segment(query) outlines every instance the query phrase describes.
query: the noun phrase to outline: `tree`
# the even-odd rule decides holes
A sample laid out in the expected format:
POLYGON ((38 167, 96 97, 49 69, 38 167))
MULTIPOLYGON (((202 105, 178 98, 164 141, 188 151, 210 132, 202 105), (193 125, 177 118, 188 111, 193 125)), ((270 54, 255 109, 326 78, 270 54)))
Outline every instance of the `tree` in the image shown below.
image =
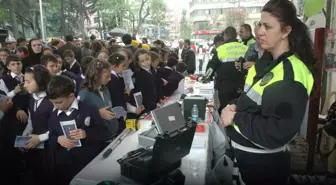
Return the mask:
POLYGON ((182 17, 180 23, 180 37, 186 39, 190 39, 192 32, 192 27, 188 19, 187 18, 187 10, 183 9, 182 12, 182 17))
POLYGON ((235 28, 237 28, 241 25, 244 24, 245 19, 246 21, 247 16, 245 12, 241 10, 232 10, 228 12, 227 12, 225 17, 224 18, 226 23, 226 27, 231 26, 235 28))
POLYGON ((150 5, 150 12, 152 21, 152 25, 153 24, 157 26, 163 26, 164 23, 167 16, 168 10, 167 6, 164 0, 151 0, 150 5))

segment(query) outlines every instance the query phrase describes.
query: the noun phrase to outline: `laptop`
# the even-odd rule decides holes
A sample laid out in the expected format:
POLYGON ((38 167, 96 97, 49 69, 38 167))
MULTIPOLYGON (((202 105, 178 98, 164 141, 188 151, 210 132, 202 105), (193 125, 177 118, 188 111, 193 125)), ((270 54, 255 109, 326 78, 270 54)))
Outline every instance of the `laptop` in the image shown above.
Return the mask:
POLYGON ((161 134, 165 133, 169 134, 181 129, 181 128, 185 127, 186 123, 186 122, 182 113, 182 111, 178 103, 174 103, 174 104, 169 105, 152 111, 151 113, 154 121, 159 133, 161 134))

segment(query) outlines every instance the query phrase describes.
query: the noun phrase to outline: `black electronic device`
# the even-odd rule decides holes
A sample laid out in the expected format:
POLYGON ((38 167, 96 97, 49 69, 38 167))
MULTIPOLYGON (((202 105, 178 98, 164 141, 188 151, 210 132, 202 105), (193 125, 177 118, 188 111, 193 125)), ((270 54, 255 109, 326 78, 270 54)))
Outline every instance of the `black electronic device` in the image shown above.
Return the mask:
MULTIPOLYGON (((121 170, 121 175, 131 179, 141 184, 152 184, 161 180, 180 167, 182 158, 189 154, 194 136, 197 124, 194 122, 187 122, 184 127, 174 132, 168 134, 166 133, 160 134, 155 138, 155 142, 153 147, 149 148, 141 148, 134 151, 129 152, 126 156, 118 160, 121 170)), ((178 182, 182 182, 179 179, 178 182)))
POLYGON ((239 71, 244 71, 244 63, 246 62, 244 58, 242 57, 241 56, 238 60, 238 61, 240 64, 239 71))

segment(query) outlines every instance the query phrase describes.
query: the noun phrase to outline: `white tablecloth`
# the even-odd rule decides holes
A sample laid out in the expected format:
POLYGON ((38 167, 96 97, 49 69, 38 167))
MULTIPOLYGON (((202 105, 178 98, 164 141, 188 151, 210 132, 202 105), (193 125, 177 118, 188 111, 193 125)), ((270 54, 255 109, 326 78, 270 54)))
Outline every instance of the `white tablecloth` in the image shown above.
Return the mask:
MULTIPOLYGON (((186 177, 186 185, 192 184, 193 185, 203 185, 210 181, 211 163, 213 156, 212 154, 215 149, 217 155, 223 155, 224 153, 225 138, 220 134, 221 132, 216 124, 210 123, 202 123, 205 127, 205 133, 200 133, 196 132, 194 137, 193 144, 190 154, 183 158, 182 161, 181 170, 186 177), (194 171, 195 168, 199 169, 194 171)), ((108 158, 103 159, 102 155, 110 146, 105 149, 81 171, 74 177, 70 184, 73 185, 95 185, 102 181, 110 180, 124 184, 136 184, 135 182, 120 175, 120 165, 116 162, 126 154, 131 151, 141 147, 138 143, 138 134, 150 128, 151 121, 147 120, 141 120, 140 130, 134 131, 128 135, 116 149, 112 152, 108 158)), ((194 94, 198 95, 202 87, 205 88, 213 87, 213 84, 201 84, 197 83, 193 84, 194 90, 194 94)), ((211 114, 207 114, 207 116, 211 116, 211 114)))

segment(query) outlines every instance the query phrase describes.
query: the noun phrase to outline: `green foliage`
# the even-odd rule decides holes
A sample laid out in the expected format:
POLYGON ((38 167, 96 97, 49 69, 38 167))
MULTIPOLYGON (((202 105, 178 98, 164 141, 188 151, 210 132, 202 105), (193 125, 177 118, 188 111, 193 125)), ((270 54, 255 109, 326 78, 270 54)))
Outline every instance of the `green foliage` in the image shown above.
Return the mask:
POLYGON ((180 23, 180 37, 184 39, 190 39, 192 34, 192 26, 191 24, 187 18, 187 12, 184 8, 182 12, 182 17, 180 23))
POLYGON ((151 0, 150 3, 150 13, 152 20, 152 24, 159 26, 163 26, 164 23, 167 16, 168 10, 167 6, 164 0, 151 0))

